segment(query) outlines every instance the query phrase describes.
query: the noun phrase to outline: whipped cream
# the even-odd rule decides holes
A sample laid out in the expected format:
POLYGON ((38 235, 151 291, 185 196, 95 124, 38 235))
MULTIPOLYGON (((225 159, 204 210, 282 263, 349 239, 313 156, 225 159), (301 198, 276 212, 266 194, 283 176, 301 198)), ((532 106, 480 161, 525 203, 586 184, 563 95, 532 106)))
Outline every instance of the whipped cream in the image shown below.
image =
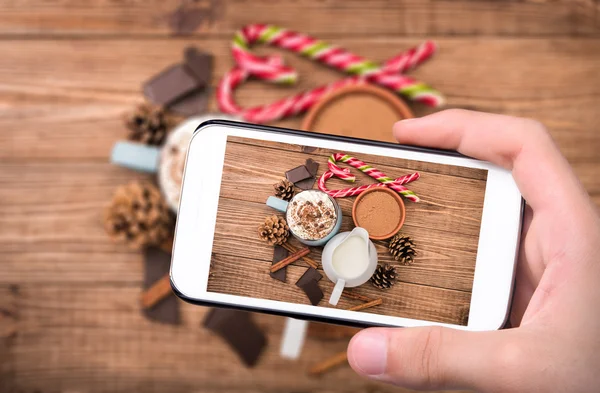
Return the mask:
POLYGON ((291 200, 287 209, 286 218, 291 231, 297 236, 306 240, 318 240, 327 236, 333 229, 338 219, 335 205, 331 199, 326 193, 316 190, 308 190, 299 193, 291 200))

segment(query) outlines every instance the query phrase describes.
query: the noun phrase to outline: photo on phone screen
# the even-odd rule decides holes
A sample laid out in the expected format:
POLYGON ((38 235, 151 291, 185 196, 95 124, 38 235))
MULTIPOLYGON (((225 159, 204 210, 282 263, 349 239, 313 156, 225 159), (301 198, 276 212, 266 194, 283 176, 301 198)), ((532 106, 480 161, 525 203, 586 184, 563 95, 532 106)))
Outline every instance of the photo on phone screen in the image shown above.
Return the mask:
MULTIPOLYGON (((301 258, 274 274, 269 273, 271 265, 291 252, 262 241, 258 228, 271 216, 286 219, 296 233, 289 236, 286 244, 296 251, 306 246, 297 239, 303 237, 310 242, 325 238, 340 224, 339 233, 353 230, 352 206, 357 196, 323 198, 323 194, 302 192, 302 188, 318 190, 320 177, 328 170, 328 160, 332 155, 347 154, 394 179, 418 172, 419 179, 403 185, 419 198, 418 203, 402 196, 405 212, 400 234, 410 239, 416 253, 413 258, 396 260, 389 250, 389 239, 373 241, 378 265, 382 267, 388 264, 396 269, 395 279, 384 285, 374 285, 371 279, 355 287, 343 289, 364 299, 381 299, 381 304, 360 310, 361 312, 466 326, 468 322, 488 171, 483 169, 328 149, 228 135, 226 143, 210 266, 206 292, 347 310, 365 303, 356 297, 341 296, 335 307, 328 302, 335 285, 323 272, 322 259, 323 247, 310 247, 309 258, 318 263, 317 276, 313 276, 306 261, 301 258), (286 178, 286 172, 296 168, 303 172, 302 167, 316 171, 316 176, 297 182, 292 192, 297 196, 288 207, 287 214, 266 205, 264 201, 275 195, 274 185, 286 178)), ((371 231, 390 232, 398 222, 398 207, 382 193, 368 199, 365 195, 362 218, 371 231)), ((357 178, 353 184, 333 176, 324 183, 328 191, 379 183, 374 178, 338 159, 336 164, 357 178)), ((349 275, 361 272, 362 266, 346 252, 341 269, 346 269, 349 275)))

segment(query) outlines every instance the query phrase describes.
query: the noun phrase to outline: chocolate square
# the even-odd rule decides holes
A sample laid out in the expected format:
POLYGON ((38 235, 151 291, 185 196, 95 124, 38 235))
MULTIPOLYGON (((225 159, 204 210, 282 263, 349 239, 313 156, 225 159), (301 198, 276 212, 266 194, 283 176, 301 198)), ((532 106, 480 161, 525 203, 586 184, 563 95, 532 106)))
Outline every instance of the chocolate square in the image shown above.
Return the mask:
MULTIPOLYGON (((171 258, 171 254, 160 249, 151 247, 153 248, 147 248, 144 252, 144 278, 143 287, 145 291, 157 281, 169 273, 171 258)), ((150 319, 162 323, 176 325, 180 323, 180 318, 179 303, 177 298, 174 294, 170 294, 150 308, 143 310, 144 315, 150 319)))
POLYGON ((169 105, 169 109, 182 115, 189 116, 206 113, 207 111, 212 91, 209 87, 204 89, 192 92, 192 93, 177 100, 169 105))
POLYGON ((304 284, 301 288, 305 293, 309 299, 312 305, 317 305, 323 297, 323 293, 318 284, 316 280, 311 280, 304 284))
POLYGON ((315 177, 311 177, 311 178, 300 181, 296 183, 295 182, 295 186, 303 190, 307 190, 312 189, 316 180, 316 178, 315 177))
POLYGON ((317 175, 318 170, 319 166, 319 163, 318 163, 311 158, 310 158, 306 160, 305 165, 308 171, 313 177, 317 175))
POLYGON ((208 313, 203 323, 206 328, 221 336, 238 355, 243 362, 249 367, 254 366, 257 362, 266 345, 267 341, 265 335, 254 322, 249 313, 232 309, 221 309, 215 308, 208 313))
POLYGON ((301 165, 286 172, 285 175, 287 179, 291 182, 295 184, 303 180, 311 178, 312 176, 308 170, 304 165, 301 165))
POLYGON ((210 54, 200 51, 193 47, 187 47, 184 52, 185 65, 190 73, 195 77, 198 82, 198 86, 203 88, 210 85, 211 81, 213 66, 213 59, 210 54))
MULTIPOLYGON (((284 259, 289 255, 288 250, 281 246, 277 245, 274 248, 273 258, 272 265, 273 265, 280 261, 284 259)), ((287 266, 273 273, 271 271, 270 276, 284 283, 286 282, 286 276, 287 266)))
POLYGON ((313 281, 317 282, 321 280, 323 276, 315 269, 311 267, 309 267, 296 283, 297 286, 300 287, 311 281, 313 281))
POLYGON ((143 89, 144 95, 151 101, 159 105, 167 105, 174 102, 180 98, 189 94, 198 88, 198 82, 194 76, 188 71, 186 66, 182 64, 176 64, 164 70, 160 73, 144 84, 143 89))

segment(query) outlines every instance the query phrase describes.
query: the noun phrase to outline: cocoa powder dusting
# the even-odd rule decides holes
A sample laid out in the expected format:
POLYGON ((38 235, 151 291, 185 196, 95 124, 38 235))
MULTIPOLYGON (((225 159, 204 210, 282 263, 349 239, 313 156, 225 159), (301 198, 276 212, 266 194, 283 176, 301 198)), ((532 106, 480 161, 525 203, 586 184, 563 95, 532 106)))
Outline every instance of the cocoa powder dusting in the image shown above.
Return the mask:
POLYGON ((368 231, 371 236, 383 236, 391 234, 396 228, 401 219, 401 210, 399 204, 393 196, 385 192, 377 192, 375 191, 365 195, 359 202, 356 209, 356 217, 358 225, 368 231))

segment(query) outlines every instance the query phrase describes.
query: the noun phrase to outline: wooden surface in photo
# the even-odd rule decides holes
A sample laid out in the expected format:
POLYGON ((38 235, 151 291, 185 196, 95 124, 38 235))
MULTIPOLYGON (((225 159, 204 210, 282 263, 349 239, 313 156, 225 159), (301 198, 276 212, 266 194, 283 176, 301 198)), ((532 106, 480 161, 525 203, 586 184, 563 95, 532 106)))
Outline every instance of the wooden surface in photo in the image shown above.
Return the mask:
MULTIPOLYGON (((182 303, 183 324, 175 328, 144 320, 137 305, 143 277, 141 254, 109 240, 102 227, 102 210, 118 185, 147 176, 109 165, 108 158, 113 143, 127 134, 120 117, 142 100, 140 84, 165 67, 181 60, 183 48, 190 44, 215 54, 214 88, 220 76, 232 66, 230 43, 235 30, 247 23, 268 22, 311 34, 379 62, 428 38, 438 42, 440 53, 411 74, 443 91, 450 106, 536 118, 546 125, 596 203, 600 204, 600 142, 598 101, 600 87, 600 8, 597 0, 534 0, 512 1, 482 0, 209 0, 184 2, 203 9, 205 19, 191 36, 172 36, 168 26, 168 15, 183 3, 179 0, 120 1, 98 0, 14 0, 0 2, 0 281, 0 392, 204 392, 256 393, 261 392, 396 392, 400 389, 360 379, 346 366, 318 378, 308 378, 304 372, 311 365, 344 349, 348 339, 329 341, 310 338, 298 363, 282 360, 277 353, 284 319, 258 314, 256 320, 268 334, 270 346, 256 369, 246 370, 222 341, 199 326, 207 309, 182 303)), ((279 87, 252 81, 235 92, 241 105, 257 105, 340 78, 342 74, 283 51, 259 48, 258 53, 279 53, 300 72, 297 86, 279 87)), ((456 261, 440 257, 450 275, 443 279, 466 286, 455 273, 456 261)), ((403 276, 414 282, 425 277, 417 266, 403 270, 403 276)), ((418 116, 431 112, 430 108, 409 104, 418 116)), ((299 128, 300 118, 276 123, 299 128)))
MULTIPOLYGON (((380 264, 390 263, 397 267, 399 279, 397 285, 385 291, 375 288, 368 282, 354 289, 358 293, 371 298, 383 298, 382 305, 364 310, 364 312, 457 324, 465 324, 469 308, 485 189, 486 170, 442 165, 345 151, 394 178, 417 171, 421 174, 420 179, 406 186, 423 199, 417 203, 405 200, 406 218, 402 231, 416 242, 419 254, 413 266, 404 266, 393 260, 386 247, 386 241, 375 241, 380 264)), ((306 270, 306 264, 301 260, 287 267, 287 282, 283 283, 270 277, 268 271, 272 261, 273 248, 260 240, 257 235, 257 228, 267 216, 279 213, 265 205, 266 198, 273 194, 273 185, 281 179, 286 171, 303 164, 309 157, 319 163, 318 177, 327 170, 327 158, 338 151, 319 148, 309 153, 303 152, 303 146, 283 143, 251 140, 247 138, 229 137, 225 155, 224 172, 221 186, 213 251, 211 274, 208 281, 208 291, 310 305, 305 293, 294 284, 306 270)), ((341 232, 353 229, 351 213, 354 197, 337 198, 343 213, 341 232)), ((358 181, 352 185, 332 178, 327 183, 329 190, 374 183, 373 179, 353 168, 358 181)), ((325 278, 319 284, 325 295, 318 307, 333 307, 327 302, 334 285, 326 277, 320 265, 319 269, 325 278)), ((345 309, 361 303, 343 297, 336 308, 345 309)), ((311 247, 311 257, 320 263, 322 247, 311 247)), ((293 239, 292 243, 298 249, 301 244, 293 239)))

